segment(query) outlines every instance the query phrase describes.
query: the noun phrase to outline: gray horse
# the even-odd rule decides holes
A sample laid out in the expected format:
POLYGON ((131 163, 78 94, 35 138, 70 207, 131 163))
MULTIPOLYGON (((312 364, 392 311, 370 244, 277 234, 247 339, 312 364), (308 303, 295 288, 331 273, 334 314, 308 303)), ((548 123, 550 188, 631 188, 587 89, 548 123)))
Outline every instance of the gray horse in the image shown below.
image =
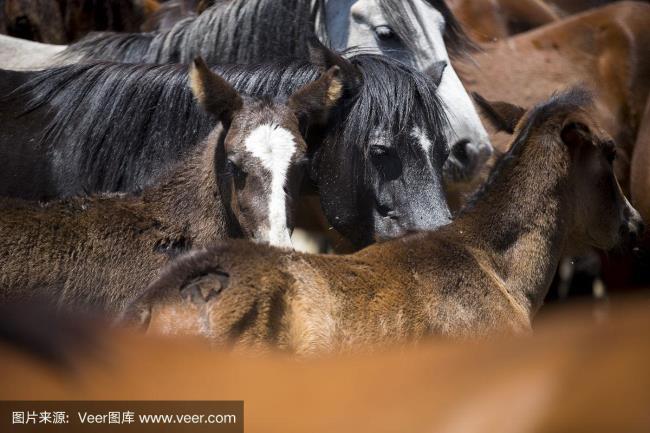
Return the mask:
POLYGON ((276 59, 284 56, 307 57, 307 34, 316 33, 322 41, 338 51, 353 48, 389 56, 418 69, 435 75, 443 74, 437 92, 445 106, 450 125, 445 133, 451 146, 450 164, 458 166, 460 176, 472 176, 473 170, 491 154, 492 149, 486 132, 463 85, 450 63, 450 53, 461 53, 472 45, 443 0, 232 0, 228 2, 218 2, 198 16, 181 20, 170 29, 149 33, 97 33, 69 46, 39 44, 0 35, 0 67, 7 69, 38 69, 62 63, 74 63, 84 60, 105 60, 155 63, 188 62, 200 54, 210 63, 251 63, 276 59))

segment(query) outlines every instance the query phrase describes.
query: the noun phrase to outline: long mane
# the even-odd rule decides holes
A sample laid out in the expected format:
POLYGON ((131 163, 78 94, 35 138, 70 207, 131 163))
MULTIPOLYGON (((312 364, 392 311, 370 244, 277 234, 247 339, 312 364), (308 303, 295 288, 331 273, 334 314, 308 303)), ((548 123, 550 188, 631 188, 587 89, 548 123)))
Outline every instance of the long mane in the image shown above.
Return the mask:
MULTIPOLYGON (((63 54, 63 58, 97 59, 130 62, 161 63, 188 63, 200 54, 209 63, 258 63, 285 57, 306 57, 308 52, 306 36, 313 34, 317 27, 314 0, 234 0, 230 1, 219 1, 199 16, 183 19, 170 29, 156 32, 124 34, 114 33, 96 33, 70 46, 63 54)), ((316 0, 317 6, 322 0, 316 0)))
MULTIPOLYGON (((237 63, 256 63, 274 60, 285 57, 298 58, 308 58, 307 36, 315 33, 327 45, 326 18, 324 0, 220 0, 200 15, 183 19, 170 29, 156 32, 144 33, 95 33, 70 46, 62 55, 64 59, 92 60, 96 59, 127 62, 164 63, 187 63, 200 55, 212 64, 237 63)), ((380 0, 380 6, 390 25, 409 50, 413 51, 415 46, 415 27, 406 11, 403 0, 380 0)), ((451 55, 461 54, 475 47, 465 33, 443 0, 424 0, 439 11, 446 20, 445 41, 451 55)))
MULTIPOLYGON (((41 143, 52 156, 56 172, 73 171, 71 178, 85 179, 84 189, 91 191, 132 191, 150 183, 165 165, 178 159, 208 134, 216 123, 196 105, 187 82, 187 67, 183 65, 146 65, 107 63, 73 65, 32 73, 32 79, 9 96, 19 101, 27 101, 25 116, 36 110, 43 110, 53 114, 42 135, 41 143)), ((442 130, 446 126, 442 104, 437 97, 435 84, 426 76, 392 59, 376 55, 358 54, 350 57, 350 61, 360 69, 364 83, 352 94, 346 94, 340 108, 328 130, 332 140, 346 152, 356 147, 364 155, 371 136, 378 130, 386 128, 398 136, 414 122, 428 126, 433 143, 443 143, 442 130)), ((300 87, 316 79, 322 71, 319 66, 303 61, 287 61, 271 64, 218 66, 213 68, 243 94, 259 97, 286 98, 300 87)))

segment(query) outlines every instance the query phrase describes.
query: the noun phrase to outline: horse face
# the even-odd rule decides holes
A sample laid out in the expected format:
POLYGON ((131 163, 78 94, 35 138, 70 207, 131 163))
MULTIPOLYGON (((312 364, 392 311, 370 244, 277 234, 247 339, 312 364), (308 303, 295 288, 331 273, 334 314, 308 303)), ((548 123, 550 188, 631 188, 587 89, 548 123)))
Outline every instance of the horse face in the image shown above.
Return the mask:
POLYGON ((215 158, 220 192, 225 205, 234 216, 246 237, 284 247, 291 247, 290 233, 292 226, 292 214, 291 201, 297 197, 306 167, 306 157, 307 147, 301 133, 312 125, 327 122, 330 109, 337 105, 342 91, 342 85, 339 76, 339 67, 335 66, 326 71, 320 78, 300 88, 287 99, 280 101, 265 99, 242 98, 233 87, 222 78, 210 70, 202 59, 196 58, 190 73, 190 83, 194 94, 202 106, 220 120, 223 126, 218 147, 215 158))
POLYGON ((341 167, 341 156, 326 148, 319 162, 322 172, 336 175, 325 179, 320 179, 319 186, 323 210, 334 227, 358 246, 364 246, 370 243, 397 237, 412 231, 432 230, 450 222, 450 215, 442 185, 442 167, 447 157, 446 147, 434 144, 429 137, 434 136, 423 128, 413 125, 410 130, 395 137, 387 132, 375 134, 366 150, 358 147, 346 159, 348 166, 341 167))
POLYGON ((306 145, 299 131, 298 121, 294 113, 285 106, 262 101, 245 102, 243 107, 234 117, 224 141, 225 161, 225 168, 222 181, 226 183, 230 200, 230 206, 245 236, 254 240, 282 247, 291 247, 290 233, 292 226, 291 203, 298 195, 306 164, 306 145))
POLYGON ((332 46, 338 50, 354 47, 375 50, 422 71, 431 71, 438 84, 438 95, 445 105, 449 124, 445 132, 448 142, 452 144, 452 151, 445 170, 451 181, 462 181, 474 176, 491 154, 493 149, 486 131, 481 122, 468 94, 451 64, 445 41, 445 36, 453 17, 443 0, 410 0, 406 1, 384 0, 330 0, 327 4, 327 26, 332 46), (445 68, 436 67, 442 62, 446 64, 445 68))
POLYGON ((574 179, 576 201, 574 211, 575 239, 580 244, 584 244, 607 250, 620 244, 637 240, 642 234, 644 227, 640 214, 631 205, 624 195, 616 178, 613 167, 616 151, 614 142, 594 124, 582 119, 572 119, 565 123, 561 133, 561 138, 570 148, 575 169, 573 173, 574 179))

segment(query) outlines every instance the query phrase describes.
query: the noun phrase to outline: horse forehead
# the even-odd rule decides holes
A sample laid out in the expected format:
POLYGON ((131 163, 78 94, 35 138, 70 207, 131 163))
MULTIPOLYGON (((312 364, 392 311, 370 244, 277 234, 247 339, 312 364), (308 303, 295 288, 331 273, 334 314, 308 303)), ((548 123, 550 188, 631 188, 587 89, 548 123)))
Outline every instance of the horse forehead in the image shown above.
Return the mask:
MULTIPOLYGON (((437 25, 440 30, 444 29, 445 20, 442 14, 436 9, 434 5, 425 0, 409 0, 404 2, 404 6, 415 16, 410 16, 411 22, 418 30, 430 27, 432 23, 437 25)), ((384 3, 399 2, 404 0, 358 0, 354 1, 346 0, 330 0, 331 3, 339 4, 344 3, 350 4, 350 13, 353 15, 359 15, 369 20, 373 25, 387 24, 390 18, 385 16, 381 6, 384 3), (378 22, 382 20, 385 22, 378 22)))
POLYGON ((425 65, 421 65, 421 67, 429 66, 428 62, 441 60, 448 61, 449 59, 444 40, 444 35, 446 27, 446 22, 444 17, 440 11, 430 2, 423 0, 412 0, 406 8, 410 20, 415 29, 416 37, 415 42, 421 52, 426 53, 430 56, 425 65))
POLYGON ((411 137, 416 140, 420 147, 423 151, 426 156, 430 155, 431 150, 433 146, 433 143, 430 138, 427 132, 423 129, 418 126, 414 126, 411 132, 411 137))
POLYGON ((278 170, 285 172, 289 165, 292 158, 296 151, 296 139, 294 134, 288 129, 277 124, 267 123, 254 127, 247 136, 244 142, 246 150, 253 156, 258 159, 266 169, 272 172, 278 170))
POLYGON ((430 151, 434 148, 434 143, 431 138, 432 134, 424 128, 418 125, 413 125, 410 127, 410 131, 407 136, 402 135, 403 138, 398 138, 387 130, 382 129, 373 131, 370 134, 369 143, 381 145, 389 147, 402 146, 410 146, 406 141, 417 142, 417 148, 422 150, 425 154, 429 155, 430 151))
POLYGON ((417 14, 420 18, 416 20, 421 28, 428 29, 434 27, 430 24, 436 24, 438 32, 444 32, 446 22, 442 13, 435 7, 434 3, 424 0, 412 0, 408 2, 413 12, 417 14))

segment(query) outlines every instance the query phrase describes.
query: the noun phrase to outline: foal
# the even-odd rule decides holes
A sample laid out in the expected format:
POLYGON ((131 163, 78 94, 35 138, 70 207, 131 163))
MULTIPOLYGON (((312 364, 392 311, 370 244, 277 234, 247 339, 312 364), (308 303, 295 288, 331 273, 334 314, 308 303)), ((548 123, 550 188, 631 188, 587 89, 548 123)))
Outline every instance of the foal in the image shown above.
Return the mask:
MULTIPOLYGON (((494 331, 526 332, 547 291, 561 255, 570 248, 589 245, 607 249, 642 232, 642 220, 622 194, 612 170, 614 144, 588 114, 592 97, 578 88, 556 96, 530 110, 518 124, 515 141, 469 209, 463 212, 453 223, 436 231, 419 233, 372 246, 348 256, 307 255, 231 241, 193 252, 174 262, 127 312, 128 319, 138 318, 150 331, 202 334, 218 344, 249 345, 263 348, 274 347, 305 354, 321 351, 347 350, 360 345, 417 339, 433 334, 457 337, 483 335, 494 331)), ((497 124, 513 129, 524 111, 502 104, 495 104, 491 113, 497 124)))
POLYGON ((297 196, 305 166, 306 146, 300 132, 311 123, 323 123, 330 107, 336 104, 341 91, 337 67, 330 69, 319 79, 299 89, 285 101, 242 97, 223 78, 211 72, 199 58, 189 73, 192 91, 204 109, 221 121, 199 148, 153 186, 140 195, 108 194, 53 202, 45 205, 17 200, 0 201, 0 235, 3 241, 0 251, 0 301, 37 295, 55 298, 59 303, 91 305, 111 311, 118 310, 158 273, 158 269, 172 257, 188 249, 231 236, 243 236, 290 248, 290 199, 297 196))

